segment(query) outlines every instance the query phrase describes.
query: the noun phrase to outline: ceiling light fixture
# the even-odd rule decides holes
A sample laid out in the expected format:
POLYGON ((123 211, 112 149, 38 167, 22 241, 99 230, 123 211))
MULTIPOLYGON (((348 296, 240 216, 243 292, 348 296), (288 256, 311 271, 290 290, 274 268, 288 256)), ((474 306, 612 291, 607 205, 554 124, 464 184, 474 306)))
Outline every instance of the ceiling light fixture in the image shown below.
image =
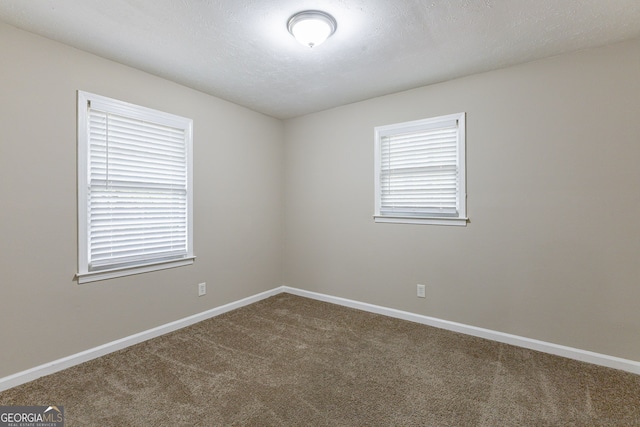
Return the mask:
POLYGON ((287 25, 289 32, 302 44, 311 48, 321 44, 336 31, 337 25, 336 20, 330 15, 321 11, 310 10, 297 13, 290 18, 287 25))

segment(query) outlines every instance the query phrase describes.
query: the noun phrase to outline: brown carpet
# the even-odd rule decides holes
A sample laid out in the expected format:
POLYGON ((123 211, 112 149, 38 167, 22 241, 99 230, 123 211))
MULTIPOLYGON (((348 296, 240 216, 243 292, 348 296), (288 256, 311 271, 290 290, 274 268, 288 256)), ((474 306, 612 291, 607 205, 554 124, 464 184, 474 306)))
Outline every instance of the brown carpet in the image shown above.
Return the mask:
POLYGON ((67 426, 514 426, 640 426, 640 376, 425 326, 287 294, 274 297, 12 389, 0 393, 0 405, 64 405, 67 426))

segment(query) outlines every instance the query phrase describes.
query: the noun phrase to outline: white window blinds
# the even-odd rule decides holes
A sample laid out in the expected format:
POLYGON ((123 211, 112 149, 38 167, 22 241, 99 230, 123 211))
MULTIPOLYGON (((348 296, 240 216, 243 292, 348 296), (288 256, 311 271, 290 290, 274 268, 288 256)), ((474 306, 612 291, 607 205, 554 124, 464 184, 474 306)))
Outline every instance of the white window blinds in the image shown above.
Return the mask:
MULTIPOLYGON (((80 209, 85 211, 85 224, 80 234, 83 239, 85 259, 81 259, 80 274, 136 267, 192 259, 191 206, 191 120, 97 96, 83 93, 87 99, 79 108, 86 110, 86 146, 83 151, 86 162, 86 180, 80 209)), ((83 143, 79 130, 79 145, 83 143)))
POLYGON ((460 219, 465 217, 464 195, 464 133, 461 129, 464 125, 464 114, 460 114, 376 128, 376 218, 419 218, 460 219))

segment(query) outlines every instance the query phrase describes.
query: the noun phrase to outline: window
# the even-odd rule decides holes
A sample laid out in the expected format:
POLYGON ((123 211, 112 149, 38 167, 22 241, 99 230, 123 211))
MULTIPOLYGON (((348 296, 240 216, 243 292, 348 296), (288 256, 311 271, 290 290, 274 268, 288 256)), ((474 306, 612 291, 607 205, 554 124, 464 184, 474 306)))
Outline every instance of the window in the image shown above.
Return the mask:
POLYGON ((78 282, 82 283, 186 265, 193 263, 192 178, 192 120, 96 95, 78 91, 78 179, 79 263, 78 282))
POLYGON ((460 113, 428 119, 377 127, 375 129, 375 221, 403 223, 449 225, 466 225, 465 156, 465 113, 460 113))

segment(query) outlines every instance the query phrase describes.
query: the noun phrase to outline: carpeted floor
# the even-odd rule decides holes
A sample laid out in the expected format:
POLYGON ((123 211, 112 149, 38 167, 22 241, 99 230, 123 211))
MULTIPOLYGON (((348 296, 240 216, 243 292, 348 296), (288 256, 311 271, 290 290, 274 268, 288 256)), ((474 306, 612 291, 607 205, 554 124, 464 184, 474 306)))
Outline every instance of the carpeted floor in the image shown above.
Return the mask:
POLYGON ((0 405, 64 405, 67 426, 501 426, 640 426, 640 376, 433 328, 287 294, 280 295, 0 393, 0 405))

